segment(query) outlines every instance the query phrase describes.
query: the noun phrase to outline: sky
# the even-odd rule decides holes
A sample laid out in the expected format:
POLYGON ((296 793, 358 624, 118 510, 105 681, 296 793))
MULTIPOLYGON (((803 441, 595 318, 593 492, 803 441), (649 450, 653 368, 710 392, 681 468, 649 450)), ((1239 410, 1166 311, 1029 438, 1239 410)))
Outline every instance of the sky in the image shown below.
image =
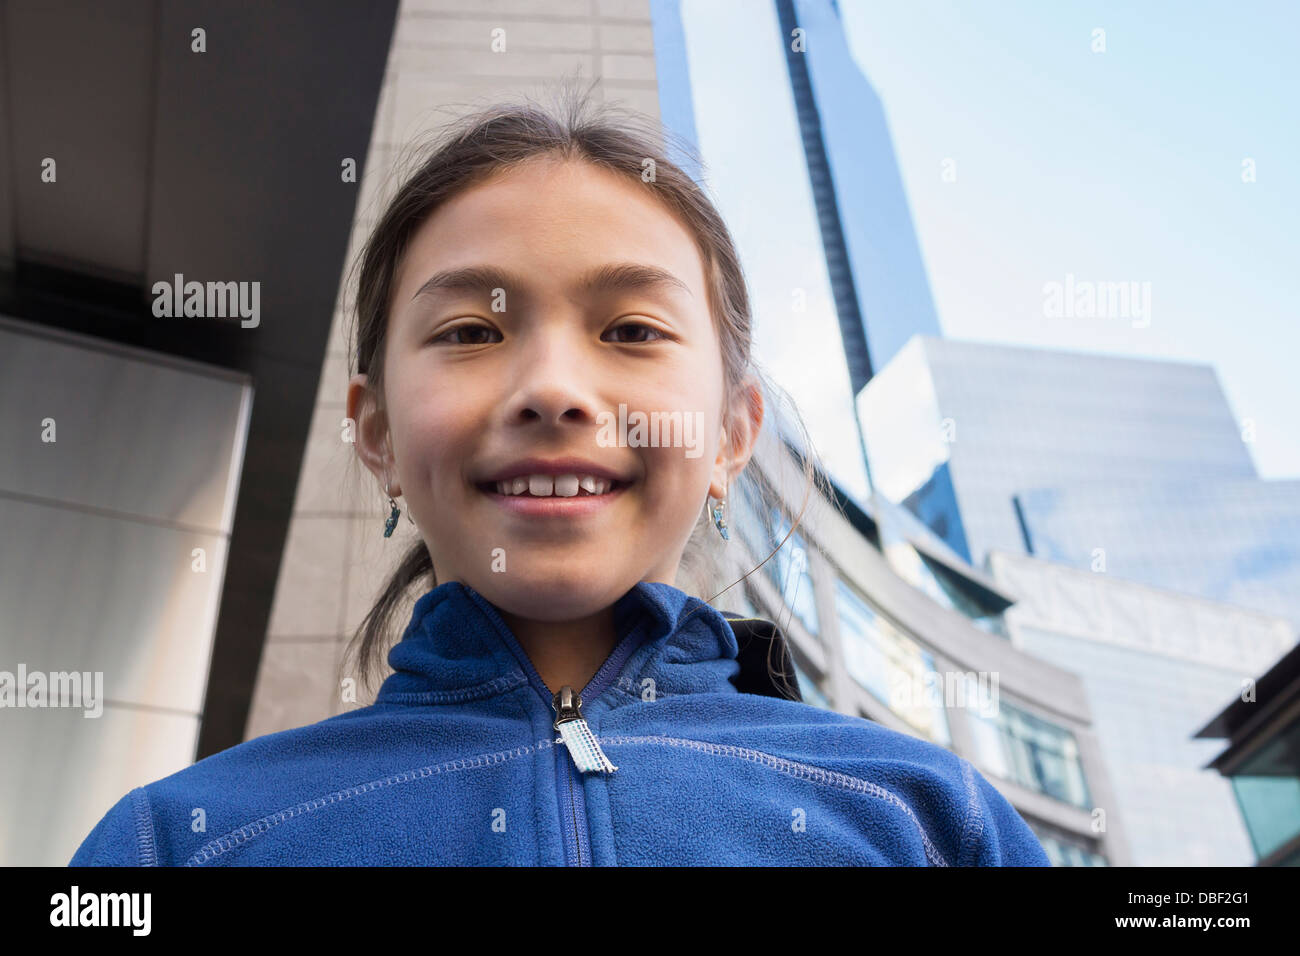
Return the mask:
MULTIPOLYGON (((1215 367, 1261 477, 1300 477, 1300 131, 1295 102, 1300 95, 1300 3, 1065 3, 839 0, 852 53, 882 99, 944 336, 966 340, 1207 363, 1215 367), (1044 286, 1074 281, 1149 283, 1150 311, 1146 318, 1052 316, 1044 308, 1044 286), (1255 182, 1243 182, 1243 160, 1253 160, 1255 182), (1104 30, 1105 52, 1094 52, 1096 28, 1104 30)), ((772 322, 755 347, 795 396, 805 417, 823 418, 841 387, 810 351, 836 330, 807 186, 789 179, 797 145, 790 99, 772 4, 758 0, 685 0, 682 5, 700 141, 711 189, 736 237, 755 296, 756 320, 787 310, 792 286, 809 290, 797 346, 772 322)), ((843 438, 826 433, 817 450, 843 438)))

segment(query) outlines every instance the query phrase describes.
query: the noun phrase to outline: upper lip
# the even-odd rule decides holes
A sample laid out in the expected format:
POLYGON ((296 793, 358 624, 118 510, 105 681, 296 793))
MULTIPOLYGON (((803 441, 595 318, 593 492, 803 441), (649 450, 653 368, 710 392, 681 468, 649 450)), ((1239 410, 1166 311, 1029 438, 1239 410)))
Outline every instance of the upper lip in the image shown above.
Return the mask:
POLYGON ((532 456, 489 471, 478 483, 496 482, 534 474, 591 476, 614 481, 629 481, 628 477, 615 470, 578 457, 568 457, 548 459, 532 456))

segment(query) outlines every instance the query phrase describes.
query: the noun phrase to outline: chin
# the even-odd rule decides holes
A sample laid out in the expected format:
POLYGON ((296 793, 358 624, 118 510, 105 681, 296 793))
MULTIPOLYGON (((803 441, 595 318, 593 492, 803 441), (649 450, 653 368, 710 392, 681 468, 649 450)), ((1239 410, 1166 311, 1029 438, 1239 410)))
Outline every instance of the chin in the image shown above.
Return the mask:
POLYGON ((594 614, 608 607, 634 585, 634 580, 625 586, 612 580, 607 568, 599 581, 568 569, 562 574, 509 572, 494 575, 480 586, 469 583, 491 603, 510 614, 534 620, 557 621, 576 619, 594 614))

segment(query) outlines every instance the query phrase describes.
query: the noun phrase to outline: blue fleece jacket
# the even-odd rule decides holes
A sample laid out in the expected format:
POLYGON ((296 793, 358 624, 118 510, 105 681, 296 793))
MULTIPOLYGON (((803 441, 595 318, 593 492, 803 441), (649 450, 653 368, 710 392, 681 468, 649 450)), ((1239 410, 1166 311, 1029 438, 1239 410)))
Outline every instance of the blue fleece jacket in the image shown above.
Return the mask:
POLYGON ((773 697, 739 692, 729 679, 738 672, 736 634, 718 610, 667 584, 640 582, 613 607, 620 643, 581 693, 578 712, 615 770, 579 771, 560 731, 553 697, 495 607, 465 584, 447 581, 420 597, 402 639, 389 653, 390 674, 373 704, 306 726, 254 738, 123 796, 87 836, 69 865, 664 865, 1050 865, 1041 845, 1016 811, 971 764, 950 751, 863 719, 773 697))

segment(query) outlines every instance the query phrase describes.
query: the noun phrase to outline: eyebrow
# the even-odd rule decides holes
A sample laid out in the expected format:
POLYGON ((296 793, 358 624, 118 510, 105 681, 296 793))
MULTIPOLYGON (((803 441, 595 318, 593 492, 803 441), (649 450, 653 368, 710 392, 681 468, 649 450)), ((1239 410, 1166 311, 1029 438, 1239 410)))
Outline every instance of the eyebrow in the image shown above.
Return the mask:
MULTIPOLYGON (((676 289, 690 296, 690 289, 684 282, 668 271, 653 266, 627 262, 606 264, 591 270, 577 282, 577 291, 586 294, 596 294, 633 291, 646 292, 676 289)), ((439 272, 427 280, 413 296, 413 300, 421 295, 442 292, 481 293, 490 294, 495 288, 522 289, 527 285, 526 280, 507 270, 492 266, 471 266, 439 272)))

